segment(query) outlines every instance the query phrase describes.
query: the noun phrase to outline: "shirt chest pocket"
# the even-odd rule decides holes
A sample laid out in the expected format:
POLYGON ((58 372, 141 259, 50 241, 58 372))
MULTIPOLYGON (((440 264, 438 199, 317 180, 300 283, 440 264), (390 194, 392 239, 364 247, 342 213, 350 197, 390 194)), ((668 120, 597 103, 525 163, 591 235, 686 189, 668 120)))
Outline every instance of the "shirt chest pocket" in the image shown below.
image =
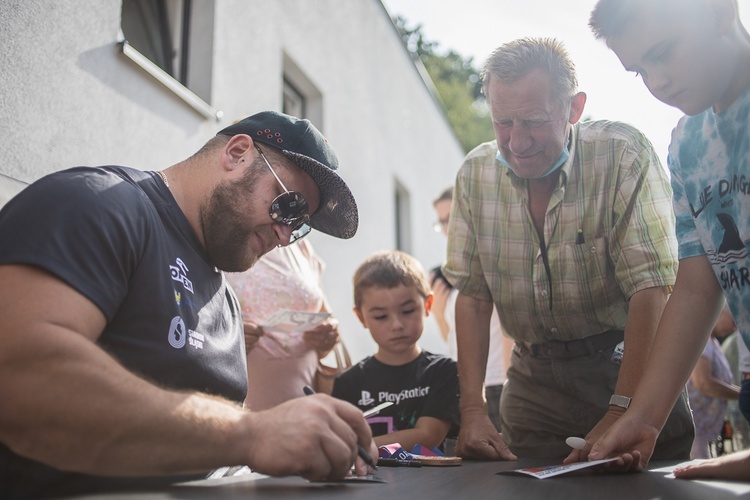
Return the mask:
POLYGON ((612 285, 616 286, 614 278, 608 270, 609 253, 606 238, 600 237, 579 243, 563 245, 560 250, 560 257, 559 280, 553 280, 557 285, 556 296, 562 298, 561 305, 565 310, 573 312, 593 312, 597 306, 606 300, 609 294, 608 288, 612 285))

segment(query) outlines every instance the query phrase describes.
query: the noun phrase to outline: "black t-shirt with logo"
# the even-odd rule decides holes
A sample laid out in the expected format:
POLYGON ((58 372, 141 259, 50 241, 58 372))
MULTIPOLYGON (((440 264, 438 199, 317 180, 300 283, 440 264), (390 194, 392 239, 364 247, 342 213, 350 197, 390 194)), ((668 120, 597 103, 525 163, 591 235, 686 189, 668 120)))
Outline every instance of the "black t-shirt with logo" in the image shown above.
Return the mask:
POLYGON ((404 365, 394 366, 384 364, 373 357, 366 358, 350 368, 335 379, 332 396, 350 402, 364 411, 387 401, 391 401, 395 404, 382 410, 377 415, 368 419, 373 435, 377 436, 413 428, 420 417, 426 416, 449 422, 457 426, 459 421, 458 402, 458 382, 456 362, 447 357, 423 351, 416 359, 404 365))
MULTIPOLYGON (((126 368, 159 386, 176 390, 199 391, 242 403, 247 389, 244 342, 240 307, 222 272, 210 265, 194 232, 168 189, 154 174, 125 167, 79 167, 51 174, 29 186, 0 210, 0 264, 26 264, 42 268, 68 284, 95 304, 106 317, 107 324, 97 343, 126 368)), ((0 493, 21 495, 25 486, 40 486, 45 480, 60 479, 63 473, 16 455, 0 443, 0 493)))

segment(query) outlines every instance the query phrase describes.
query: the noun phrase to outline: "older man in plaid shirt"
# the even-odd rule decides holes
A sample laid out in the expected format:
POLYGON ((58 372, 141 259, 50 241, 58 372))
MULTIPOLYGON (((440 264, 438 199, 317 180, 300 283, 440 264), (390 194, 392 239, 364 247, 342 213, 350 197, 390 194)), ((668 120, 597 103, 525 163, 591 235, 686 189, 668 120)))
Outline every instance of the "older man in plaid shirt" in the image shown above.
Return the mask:
MULTIPOLYGON (((530 457, 566 457, 566 462, 586 460, 591 444, 626 410, 650 351, 653 336, 676 275, 677 261, 669 180, 647 138, 626 124, 603 121, 579 122, 587 96, 578 90, 574 67, 561 43, 550 39, 520 39, 497 48, 485 65, 482 84, 490 107, 496 140, 479 146, 469 153, 457 177, 444 275, 460 292, 456 306, 462 429, 459 439, 459 453, 470 458, 513 459, 515 455, 530 457), (489 322, 494 302, 505 330, 516 342, 501 405, 502 434, 498 434, 487 419, 481 383, 487 358, 489 322), (585 437, 586 449, 571 451, 564 441, 570 436, 585 437)), ((688 459, 694 433, 686 397, 679 399, 657 445, 656 456, 663 459, 688 459)))

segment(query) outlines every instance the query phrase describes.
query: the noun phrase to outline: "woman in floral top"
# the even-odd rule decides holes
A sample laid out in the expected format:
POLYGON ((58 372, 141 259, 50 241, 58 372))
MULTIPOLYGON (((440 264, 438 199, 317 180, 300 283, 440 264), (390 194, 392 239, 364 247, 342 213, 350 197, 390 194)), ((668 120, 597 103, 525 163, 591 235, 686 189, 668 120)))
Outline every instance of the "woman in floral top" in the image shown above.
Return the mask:
POLYGON ((338 339, 338 322, 332 317, 308 331, 297 333, 286 333, 259 327, 280 309, 309 312, 327 312, 328 308, 321 284, 321 276, 325 265, 314 252, 309 240, 300 240, 295 244, 275 249, 265 255, 249 270, 243 273, 227 274, 227 278, 237 295, 242 307, 246 344, 248 368, 248 392, 245 405, 254 410, 262 410, 275 406, 295 397, 303 396, 302 387, 313 384, 319 358, 324 356, 331 350, 338 339))

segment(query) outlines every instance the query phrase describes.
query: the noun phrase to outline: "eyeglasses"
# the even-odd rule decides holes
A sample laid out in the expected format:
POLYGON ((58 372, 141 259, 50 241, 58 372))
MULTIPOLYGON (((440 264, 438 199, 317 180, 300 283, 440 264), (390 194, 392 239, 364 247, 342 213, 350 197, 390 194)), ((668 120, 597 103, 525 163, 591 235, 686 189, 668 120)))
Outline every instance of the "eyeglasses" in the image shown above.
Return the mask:
POLYGON ((272 202, 269 212, 269 214, 273 221, 283 225, 292 227, 292 232, 289 243, 291 244, 309 234, 311 230, 308 203, 301 193, 287 189, 276 173, 259 147, 255 145, 261 157, 284 192, 275 198, 272 202))
POLYGON ((449 219, 440 219, 433 224, 433 228, 435 232, 440 233, 444 231, 447 233, 448 228, 449 224, 449 219))

